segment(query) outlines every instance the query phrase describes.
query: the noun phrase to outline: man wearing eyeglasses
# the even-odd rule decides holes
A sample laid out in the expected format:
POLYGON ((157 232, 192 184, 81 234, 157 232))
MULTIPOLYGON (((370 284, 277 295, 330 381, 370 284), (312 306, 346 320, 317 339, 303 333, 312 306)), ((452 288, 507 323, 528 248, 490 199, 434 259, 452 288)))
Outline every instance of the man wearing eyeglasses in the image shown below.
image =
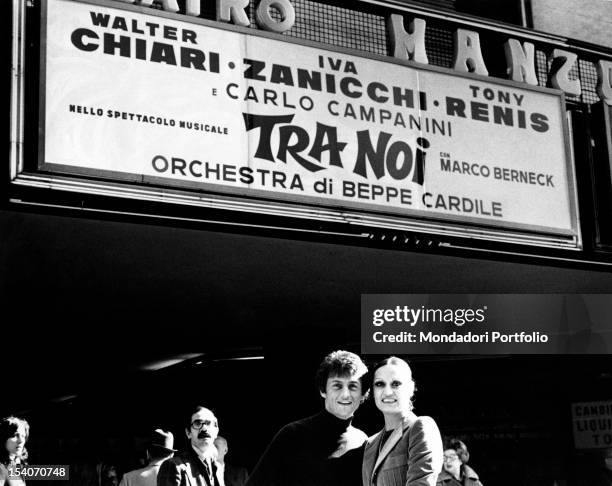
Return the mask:
POLYGON ((218 434, 219 429, 216 417, 210 410, 199 405, 190 418, 189 424, 185 428, 186 435, 189 441, 189 445, 185 451, 180 452, 173 457, 163 462, 160 468, 157 479, 157 486, 224 486, 223 479, 215 464, 216 452, 214 441, 218 434))
POLYGON ((246 486, 353 486, 361 484, 361 468, 363 456, 362 446, 367 438, 365 433, 351 425, 354 413, 364 400, 367 393, 366 366, 356 354, 346 351, 335 351, 326 356, 319 368, 316 379, 319 394, 322 399, 322 409, 315 415, 290 423, 282 428, 271 441, 248 481, 246 486))

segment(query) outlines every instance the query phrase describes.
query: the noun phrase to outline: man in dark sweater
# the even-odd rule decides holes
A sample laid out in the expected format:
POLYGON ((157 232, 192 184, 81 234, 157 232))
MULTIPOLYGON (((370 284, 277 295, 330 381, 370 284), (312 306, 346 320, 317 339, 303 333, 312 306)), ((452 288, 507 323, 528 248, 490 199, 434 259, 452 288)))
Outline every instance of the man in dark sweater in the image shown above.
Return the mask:
POLYGON ((361 482, 362 445, 367 438, 365 433, 351 425, 353 414, 364 400, 367 390, 367 380, 363 378, 368 369, 356 354, 345 351, 336 351, 327 355, 321 364, 317 373, 317 383, 324 407, 318 414, 290 423, 282 428, 272 440, 249 478, 248 486, 359 486, 361 482))

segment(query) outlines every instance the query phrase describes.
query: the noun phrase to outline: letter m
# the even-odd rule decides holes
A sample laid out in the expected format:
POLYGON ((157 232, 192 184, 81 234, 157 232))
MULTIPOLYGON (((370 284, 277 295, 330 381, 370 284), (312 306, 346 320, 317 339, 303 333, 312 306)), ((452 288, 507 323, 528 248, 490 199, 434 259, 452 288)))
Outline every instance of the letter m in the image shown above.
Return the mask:
POLYGON ((405 31, 403 16, 396 14, 391 14, 387 21, 388 30, 390 34, 393 53, 394 58, 412 60, 424 64, 428 64, 428 60, 425 48, 425 33, 426 23, 424 20, 416 18, 409 25, 409 32, 405 31))

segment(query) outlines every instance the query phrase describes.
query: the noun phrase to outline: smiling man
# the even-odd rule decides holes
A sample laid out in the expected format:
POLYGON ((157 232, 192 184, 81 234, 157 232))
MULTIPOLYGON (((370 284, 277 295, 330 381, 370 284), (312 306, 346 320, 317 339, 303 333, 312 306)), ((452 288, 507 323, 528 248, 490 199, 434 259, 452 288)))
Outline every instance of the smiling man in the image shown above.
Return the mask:
POLYGON ((316 415, 293 422, 281 428, 267 448, 249 479, 246 486, 332 486, 357 485, 361 484, 362 445, 367 438, 365 434, 351 425, 353 415, 366 396, 366 378, 367 368, 358 356, 353 353, 345 351, 336 351, 327 355, 319 367, 316 379, 319 392, 323 400, 323 409, 316 415))
POLYGON ((199 405, 191 415, 189 422, 185 428, 186 435, 189 441, 189 445, 186 450, 163 462, 160 468, 157 478, 157 486, 223 486, 223 479, 214 462, 217 454, 214 441, 218 434, 219 429, 216 417, 210 410, 199 405))

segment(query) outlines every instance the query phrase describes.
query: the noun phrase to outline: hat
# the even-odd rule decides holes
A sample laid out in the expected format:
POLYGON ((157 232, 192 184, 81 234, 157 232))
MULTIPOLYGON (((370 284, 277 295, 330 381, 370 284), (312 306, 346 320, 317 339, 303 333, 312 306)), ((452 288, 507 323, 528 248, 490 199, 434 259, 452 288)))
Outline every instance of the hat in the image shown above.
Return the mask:
POLYGON ((177 452, 177 450, 173 448, 174 444, 174 440, 172 432, 166 432, 160 429, 154 429, 149 446, 163 449, 169 452, 177 452))

